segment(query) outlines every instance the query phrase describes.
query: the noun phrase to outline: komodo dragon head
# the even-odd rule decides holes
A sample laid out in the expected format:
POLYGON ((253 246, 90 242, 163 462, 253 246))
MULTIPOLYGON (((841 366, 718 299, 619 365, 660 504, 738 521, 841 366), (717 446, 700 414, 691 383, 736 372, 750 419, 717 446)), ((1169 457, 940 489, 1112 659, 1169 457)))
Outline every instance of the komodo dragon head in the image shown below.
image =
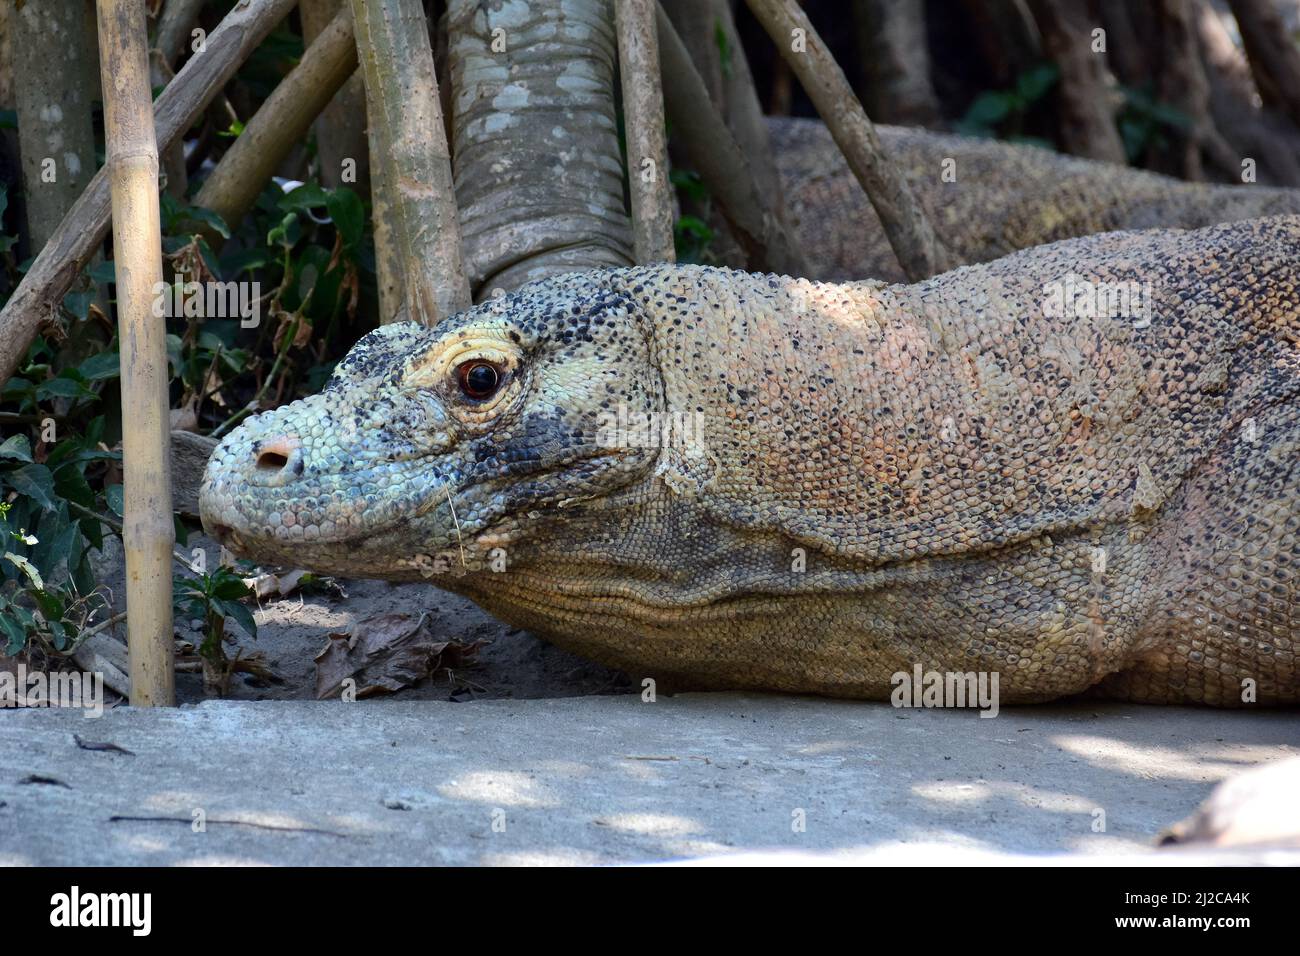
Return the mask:
POLYGON ((251 418, 223 440, 210 459, 200 494, 203 527, 231 551, 266 561, 349 576, 400 580, 484 570, 495 551, 532 537, 530 530, 593 501, 603 504, 651 472, 658 451, 602 440, 601 428, 619 411, 648 414, 663 406, 663 386, 652 356, 652 333, 627 284, 635 269, 602 279, 573 275, 547 280, 450 317, 431 330, 409 322, 385 326, 365 336, 341 362, 323 392, 251 418))

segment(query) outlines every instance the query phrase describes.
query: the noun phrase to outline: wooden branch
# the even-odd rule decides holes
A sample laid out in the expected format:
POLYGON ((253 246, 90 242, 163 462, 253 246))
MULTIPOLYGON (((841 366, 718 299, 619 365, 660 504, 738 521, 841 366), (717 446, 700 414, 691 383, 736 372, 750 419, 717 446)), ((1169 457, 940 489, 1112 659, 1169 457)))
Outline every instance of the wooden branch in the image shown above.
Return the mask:
POLYGON ((204 183, 195 199, 196 204, 216 212, 233 230, 252 206, 276 169, 295 144, 305 137, 311 125, 357 67, 357 54, 350 8, 343 8, 306 51, 300 62, 280 83, 259 109, 204 183))
POLYGON ((665 105, 673 125, 675 141, 721 208, 731 232, 747 254, 751 268, 797 276, 809 275, 809 266, 769 204, 768 197, 759 188, 744 155, 709 95, 688 51, 666 14, 660 7, 656 17, 665 105))
POLYGON ((371 123, 381 125, 390 194, 389 203, 395 219, 409 318, 430 325, 469 306, 472 301, 462 257, 461 231, 455 198, 450 158, 427 26, 419 0, 351 0, 361 65, 367 88, 371 123))
MULTIPOLYGON (((342 88, 324 109, 315 124, 318 163, 322 184, 331 189, 343 185, 351 185, 364 195, 369 186, 369 167, 364 80, 358 70, 346 80, 342 88), (345 163, 351 161, 353 176, 345 176, 345 163)), ((327 28, 339 10, 347 6, 345 0, 299 0, 299 11, 305 41, 310 45, 327 28)))
MULTIPOLYGON (((171 0, 165 6, 159 18, 154 47, 150 52, 151 83, 154 88, 165 87, 174 75, 174 67, 192 36, 193 29, 205 0, 171 0)), ((168 193, 177 198, 184 197, 189 182, 182 141, 178 141, 162 151, 161 161, 168 193)))
POLYGON ((124 529, 131 706, 171 706, 175 704, 171 558, 174 535, 171 507, 166 326, 154 316, 155 287, 163 285, 158 185, 158 160, 149 77, 145 9, 135 0, 98 0, 98 18, 107 161, 111 188, 121 363, 124 482, 124 529))
POLYGON ((1270 0, 1228 0, 1237 23, 1255 81, 1264 104, 1287 114, 1296 125, 1300 127, 1300 48, 1289 34, 1277 6, 1270 0))
POLYGON ((1092 51, 1091 29, 1080 14, 1080 8, 1064 0, 1030 0, 1029 4, 1041 32, 1046 50, 1060 70, 1059 94, 1061 106, 1061 134, 1068 151, 1076 155, 1122 164, 1127 162, 1125 150, 1114 119, 1113 98, 1107 86, 1104 54, 1092 51))
POLYGON ((159 18, 155 39, 154 49, 163 63, 169 68, 173 67, 191 39, 194 26, 198 20, 199 14, 206 0, 168 0, 159 18))
POLYGON ((659 72, 658 42, 655 23, 655 0, 616 0, 616 24, 624 110, 635 257, 638 264, 676 261, 674 241, 662 88, 659 72))
MULTIPOLYGON (((60 302, 107 234, 110 220, 110 189, 106 169, 100 169, 54 233, 0 313, 0 384, 11 377, 41 325, 55 318, 60 302)), ((191 58, 154 104, 154 119, 157 145, 164 149, 176 141, 221 90, 230 77, 269 32, 292 8, 297 0, 248 0, 235 8, 208 37, 206 51, 191 58)))
POLYGON ((946 256, 932 226, 900 170, 886 158, 873 125, 865 113, 843 73, 796 0, 747 0, 748 6, 767 31, 814 104, 878 214, 891 245, 906 275, 914 282, 947 269, 946 256))

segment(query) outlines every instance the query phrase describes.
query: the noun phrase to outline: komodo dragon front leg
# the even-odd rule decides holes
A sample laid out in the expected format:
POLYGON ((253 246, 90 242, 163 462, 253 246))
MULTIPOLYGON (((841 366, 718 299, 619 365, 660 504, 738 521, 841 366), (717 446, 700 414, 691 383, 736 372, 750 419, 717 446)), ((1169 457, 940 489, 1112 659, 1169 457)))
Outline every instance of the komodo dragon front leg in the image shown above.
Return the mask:
POLYGON ((1300 218, 1276 218, 1200 230, 1109 234, 1044 246, 914 285, 824 284, 699 267, 653 267, 563 276, 533 284, 426 329, 407 323, 372 332, 342 362, 325 392, 250 419, 225 439, 211 458, 200 498, 205 528, 238 554, 349 576, 432 580, 569 649, 634 672, 712 687, 749 687, 870 698, 888 697, 897 673, 925 670, 998 673, 1003 702, 1040 701, 1089 690, 1133 699, 1232 705, 1299 701, 1300 428, 1300 218))

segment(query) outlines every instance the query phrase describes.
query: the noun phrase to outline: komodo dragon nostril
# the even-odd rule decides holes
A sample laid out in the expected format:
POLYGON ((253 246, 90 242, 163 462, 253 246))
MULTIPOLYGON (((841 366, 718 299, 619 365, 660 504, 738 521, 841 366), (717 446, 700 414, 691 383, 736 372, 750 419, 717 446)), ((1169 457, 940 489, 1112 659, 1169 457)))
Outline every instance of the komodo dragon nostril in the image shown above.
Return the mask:
POLYGON ((255 443, 253 447, 256 471, 265 475, 284 472, 289 466, 301 446, 296 438, 278 437, 270 440, 255 443))

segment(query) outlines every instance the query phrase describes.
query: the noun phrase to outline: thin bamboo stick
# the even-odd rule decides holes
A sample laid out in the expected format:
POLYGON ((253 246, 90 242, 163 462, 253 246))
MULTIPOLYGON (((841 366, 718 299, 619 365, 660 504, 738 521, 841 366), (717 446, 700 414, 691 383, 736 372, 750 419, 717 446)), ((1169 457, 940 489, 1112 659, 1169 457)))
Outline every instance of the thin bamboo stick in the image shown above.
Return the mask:
POLYGON ((162 284, 161 236, 158 189, 158 155, 149 78, 145 8, 135 0, 98 0, 100 54, 120 330, 123 417, 124 499, 123 538, 126 564, 127 622, 132 706, 171 706, 175 704, 171 558, 174 536, 171 507, 165 325, 153 316, 155 289, 162 284))

